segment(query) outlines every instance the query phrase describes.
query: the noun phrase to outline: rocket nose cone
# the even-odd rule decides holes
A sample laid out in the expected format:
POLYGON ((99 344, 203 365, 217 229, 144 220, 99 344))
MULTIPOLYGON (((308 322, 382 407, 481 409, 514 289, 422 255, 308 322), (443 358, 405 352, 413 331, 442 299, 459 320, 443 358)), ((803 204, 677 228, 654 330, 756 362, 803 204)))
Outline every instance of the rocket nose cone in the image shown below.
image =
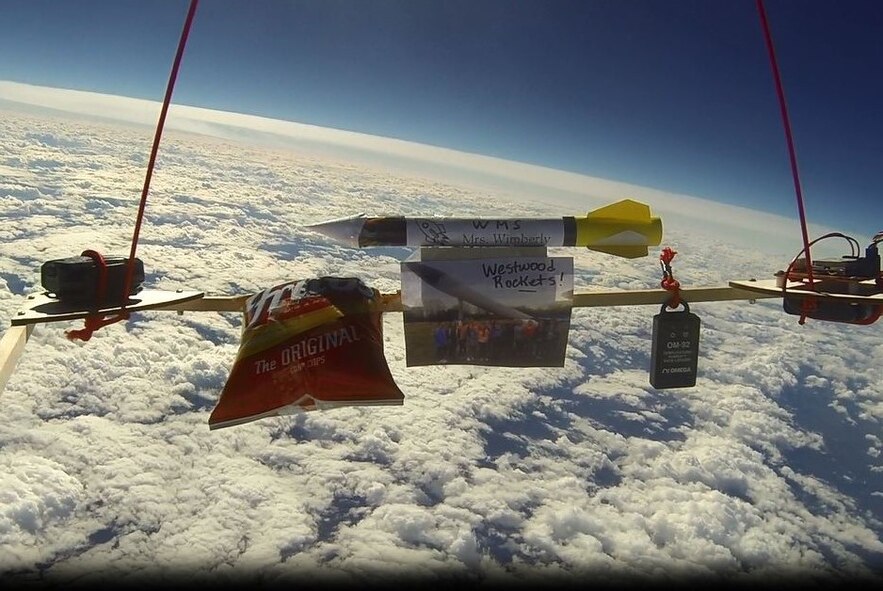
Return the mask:
POLYGON ((363 213, 356 216, 338 218, 318 223, 304 226, 306 229, 323 234, 325 236, 339 243, 354 247, 359 247, 359 236, 364 225, 366 217, 363 213))

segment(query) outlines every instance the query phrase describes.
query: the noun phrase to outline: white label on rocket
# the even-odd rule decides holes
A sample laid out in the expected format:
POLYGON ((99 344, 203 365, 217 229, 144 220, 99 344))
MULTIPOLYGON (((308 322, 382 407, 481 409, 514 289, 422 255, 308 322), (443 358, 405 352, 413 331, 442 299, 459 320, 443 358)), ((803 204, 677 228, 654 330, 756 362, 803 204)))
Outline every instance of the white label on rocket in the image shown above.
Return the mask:
POLYGON ((426 218, 409 218, 407 226, 407 244, 414 246, 466 246, 529 247, 562 246, 564 239, 564 228, 562 220, 476 219, 426 218))

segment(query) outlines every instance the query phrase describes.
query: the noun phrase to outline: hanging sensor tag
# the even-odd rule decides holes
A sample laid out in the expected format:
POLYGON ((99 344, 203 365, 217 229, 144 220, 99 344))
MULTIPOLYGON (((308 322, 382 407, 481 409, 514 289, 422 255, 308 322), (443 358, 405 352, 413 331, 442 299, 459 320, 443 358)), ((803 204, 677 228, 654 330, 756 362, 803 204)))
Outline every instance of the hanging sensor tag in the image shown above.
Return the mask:
POLYGON ((653 321, 650 382, 653 387, 659 389, 690 387, 695 386, 698 362, 700 327, 700 320, 698 316, 690 312, 687 303, 682 301, 683 311, 666 311, 667 304, 663 304, 659 314, 654 316, 653 321))

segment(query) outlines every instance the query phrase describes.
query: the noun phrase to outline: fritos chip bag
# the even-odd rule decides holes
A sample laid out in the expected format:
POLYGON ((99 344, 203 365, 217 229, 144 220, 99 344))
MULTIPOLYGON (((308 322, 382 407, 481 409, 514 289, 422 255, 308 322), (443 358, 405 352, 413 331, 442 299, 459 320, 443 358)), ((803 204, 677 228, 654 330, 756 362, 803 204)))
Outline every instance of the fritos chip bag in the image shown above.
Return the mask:
POLYGON ((405 397, 392 379, 383 351, 382 318, 379 292, 356 278, 324 277, 297 281, 272 287, 254 295, 247 300, 241 343, 233 368, 218 401, 209 418, 210 429, 232 426, 261 418, 307 410, 359 405, 401 405, 405 397))

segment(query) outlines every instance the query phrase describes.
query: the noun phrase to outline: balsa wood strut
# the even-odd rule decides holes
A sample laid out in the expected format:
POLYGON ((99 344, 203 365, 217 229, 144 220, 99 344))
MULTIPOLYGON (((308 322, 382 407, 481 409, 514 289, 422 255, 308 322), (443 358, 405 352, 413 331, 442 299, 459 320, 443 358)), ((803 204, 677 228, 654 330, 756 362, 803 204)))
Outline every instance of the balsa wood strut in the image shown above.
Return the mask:
MULTIPOLYGON (((573 308, 592 307, 606 307, 640 305, 661 305, 671 299, 671 292, 661 289, 649 290, 618 290, 575 293, 573 299, 573 308)), ((34 328, 34 324, 9 327, 0 341, 0 392, 2 392, 24 350, 25 345, 34 328)), ((761 293, 732 287, 722 286, 716 287, 682 288, 680 292, 682 300, 689 303, 704 302, 765 299, 781 297, 781 293, 761 293)), ((236 296, 209 296, 179 302, 163 307, 154 307, 152 311, 203 312, 243 312, 248 295, 236 296)), ((402 312, 400 292, 390 294, 381 294, 383 312, 402 312)))

